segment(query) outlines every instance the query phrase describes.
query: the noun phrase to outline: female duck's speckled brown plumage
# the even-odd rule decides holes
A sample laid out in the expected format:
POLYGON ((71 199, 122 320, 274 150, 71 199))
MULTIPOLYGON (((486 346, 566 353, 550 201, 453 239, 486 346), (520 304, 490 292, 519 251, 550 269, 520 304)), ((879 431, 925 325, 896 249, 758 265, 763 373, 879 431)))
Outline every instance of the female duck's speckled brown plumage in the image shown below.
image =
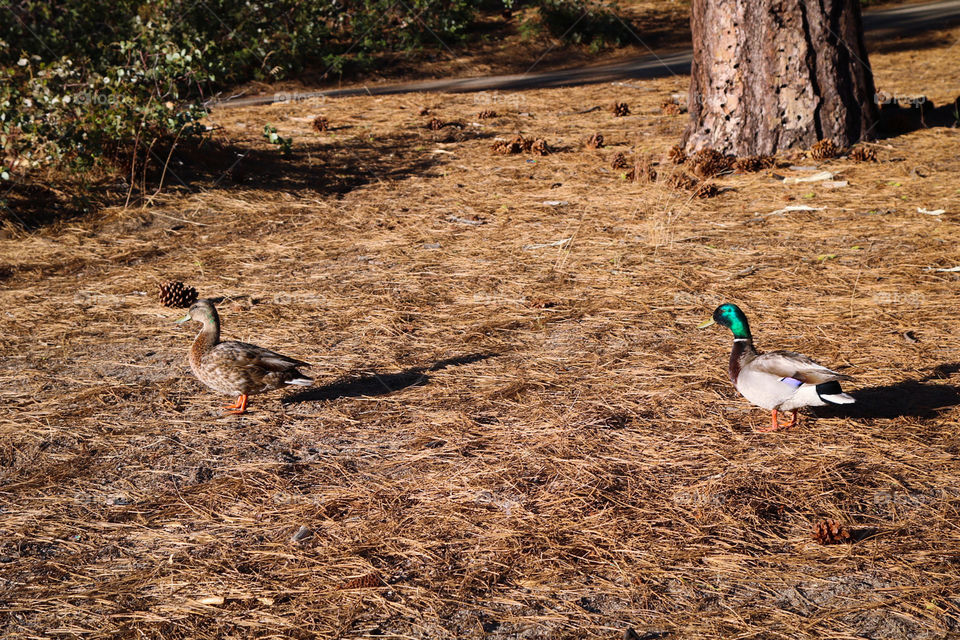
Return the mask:
POLYGON ((297 367, 310 367, 308 363, 287 357, 256 345, 234 341, 220 342, 220 320, 214 304, 205 298, 193 304, 181 322, 192 320, 201 322, 203 326, 191 348, 189 358, 191 369, 196 377, 208 387, 217 392, 238 396, 236 403, 226 408, 237 415, 246 411, 247 396, 291 385, 308 386, 314 381, 298 371, 297 367))

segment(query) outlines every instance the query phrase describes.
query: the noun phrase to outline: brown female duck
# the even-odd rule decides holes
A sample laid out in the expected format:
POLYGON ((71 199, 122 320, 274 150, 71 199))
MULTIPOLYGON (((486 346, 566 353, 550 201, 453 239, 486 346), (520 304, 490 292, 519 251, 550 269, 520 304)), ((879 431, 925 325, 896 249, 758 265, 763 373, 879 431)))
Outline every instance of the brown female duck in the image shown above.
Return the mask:
POLYGON ((234 341, 220 342, 220 320, 213 302, 203 298, 191 306, 186 316, 177 321, 182 323, 191 320, 201 322, 203 326, 192 345, 189 358, 191 368, 196 377, 209 388, 220 393, 238 396, 236 404, 225 407, 232 414, 243 414, 246 410, 248 396, 290 385, 309 386, 314 381, 298 371, 297 367, 310 367, 308 363, 287 357, 256 345, 234 341))

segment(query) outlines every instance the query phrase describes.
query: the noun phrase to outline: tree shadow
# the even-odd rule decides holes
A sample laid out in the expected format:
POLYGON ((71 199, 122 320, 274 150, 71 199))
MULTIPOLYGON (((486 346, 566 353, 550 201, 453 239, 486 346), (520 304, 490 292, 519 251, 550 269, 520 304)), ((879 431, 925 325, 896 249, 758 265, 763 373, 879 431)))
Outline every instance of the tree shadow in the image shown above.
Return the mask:
MULTIPOLYGON (((869 33, 866 39, 866 46, 869 55, 894 53, 906 51, 921 51, 934 48, 949 47, 955 43, 947 34, 937 32, 930 34, 925 32, 905 34, 901 37, 889 37, 883 33, 869 33)), ((949 28, 951 24, 944 24, 943 29, 949 28)), ((956 20, 960 20, 959 15, 956 20)))
POLYGON ((936 371, 955 371, 960 369, 960 365, 952 364, 936 368, 933 376, 919 380, 907 380, 891 385, 863 388, 848 393, 856 399, 856 404, 813 408, 812 412, 819 417, 844 417, 858 419, 889 419, 901 417, 934 418, 949 409, 960 404, 960 387, 947 384, 928 384, 927 381, 938 377, 936 371))
POLYGON ((488 359, 497 355, 496 353, 475 353, 442 360, 427 367, 416 367, 394 373, 373 373, 355 378, 339 381, 293 394, 282 399, 283 405, 323 401, 349 397, 382 396, 410 387, 426 385, 430 380, 429 372, 434 372, 453 366, 460 366, 488 359))
POLYGON ((174 167, 174 177, 167 176, 167 182, 174 186, 233 189, 240 185, 260 190, 289 192, 312 191, 323 194, 342 195, 367 184, 405 179, 413 175, 421 175, 443 162, 442 157, 424 148, 433 143, 492 137, 492 133, 467 130, 436 134, 409 130, 373 139, 361 136, 331 138, 322 133, 312 133, 302 138, 295 138, 290 152, 284 153, 279 149, 265 149, 242 147, 209 140, 197 147, 178 150, 182 169, 174 167))
POLYGON ((139 202, 156 192, 161 182, 165 191, 194 192, 201 190, 246 188, 275 192, 314 192, 321 195, 341 196, 371 183, 396 181, 423 175, 446 162, 443 156, 430 152, 436 144, 494 137, 492 133, 465 128, 457 130, 448 128, 436 133, 407 126, 395 134, 372 139, 361 134, 335 137, 313 132, 294 139, 291 152, 284 154, 281 149, 266 149, 209 138, 196 141, 182 141, 175 147, 159 145, 153 148, 145 162, 142 149, 137 157, 137 177, 133 184, 86 186, 82 196, 71 196, 64 190, 29 183, 15 184, 0 190, 0 224, 7 219, 22 229, 33 230, 110 205, 124 202, 129 190, 131 204, 139 202))
POLYGON ((80 180, 69 178, 58 179, 56 188, 41 183, 19 182, 6 183, 0 190, 0 227, 6 219, 24 231, 33 231, 54 223, 79 217, 85 214, 121 201, 126 192, 113 184, 84 185, 80 180))
POLYGON ((921 129, 937 127, 946 127, 950 128, 960 126, 960 96, 953 102, 949 102, 936 107, 922 96, 900 100, 903 104, 893 101, 881 104, 877 129, 878 139, 889 138, 906 134, 921 129))

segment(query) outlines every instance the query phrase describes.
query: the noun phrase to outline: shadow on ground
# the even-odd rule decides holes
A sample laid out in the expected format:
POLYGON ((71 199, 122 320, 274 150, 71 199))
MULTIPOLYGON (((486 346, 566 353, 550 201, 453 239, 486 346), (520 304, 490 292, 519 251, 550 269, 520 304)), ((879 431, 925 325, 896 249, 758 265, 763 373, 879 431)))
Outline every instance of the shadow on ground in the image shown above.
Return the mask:
POLYGON ((949 372, 959 370, 960 366, 954 364, 938 367, 934 375, 920 380, 907 380, 891 385, 864 388, 849 392, 856 400, 856 404, 833 407, 821 407, 813 410, 816 415, 823 417, 839 416, 857 419, 889 419, 901 417, 934 418, 950 408, 960 405, 960 387, 948 384, 935 384, 928 381, 939 377, 936 372, 949 372))
POLYGON ((422 176, 445 160, 423 149, 432 142, 459 142, 469 139, 493 137, 492 133, 448 128, 438 132, 404 130, 394 135, 374 139, 360 135, 349 137, 342 135, 333 142, 315 134, 294 141, 292 152, 285 154, 279 149, 259 149, 224 143, 213 139, 181 144, 172 150, 160 148, 150 151, 148 164, 141 155, 137 157, 138 178, 132 188, 125 183, 109 188, 103 185, 86 188, 82 195, 70 195, 67 190, 26 183, 15 183, 0 190, 0 226, 6 219, 23 230, 33 230, 110 205, 123 203, 129 194, 131 204, 138 204, 151 194, 155 194, 162 180, 165 189, 183 192, 195 192, 212 189, 233 190, 239 187, 262 190, 341 196, 367 184, 403 180, 412 176, 422 176))
POLYGON ((453 366, 460 366, 484 360, 496 356, 496 353, 476 353, 439 361, 428 367, 417 367, 394 373, 373 373, 356 378, 340 381, 287 396, 282 401, 283 405, 331 400, 347 397, 379 396, 389 394, 410 387, 427 385, 430 380, 429 372, 434 372, 453 366))
POLYGON ((960 96, 953 102, 944 103, 937 107, 931 102, 921 102, 918 95, 916 104, 905 103, 905 106, 893 102, 882 105, 876 133, 878 138, 892 138, 925 128, 942 127, 954 128, 960 125, 960 96))
POLYGON ((424 151, 424 145, 432 141, 448 142, 492 136, 487 133, 468 131, 446 131, 436 134, 407 131, 374 139, 360 135, 339 138, 334 142, 313 136, 295 140, 291 153, 283 154, 280 149, 263 150, 232 146, 210 141, 198 149, 185 150, 183 156, 183 171, 167 177, 170 184, 188 188, 194 187, 232 189, 239 185, 262 190, 292 192, 311 191, 322 194, 343 195, 366 184, 406 179, 412 175, 420 176, 443 161, 438 156, 424 151))

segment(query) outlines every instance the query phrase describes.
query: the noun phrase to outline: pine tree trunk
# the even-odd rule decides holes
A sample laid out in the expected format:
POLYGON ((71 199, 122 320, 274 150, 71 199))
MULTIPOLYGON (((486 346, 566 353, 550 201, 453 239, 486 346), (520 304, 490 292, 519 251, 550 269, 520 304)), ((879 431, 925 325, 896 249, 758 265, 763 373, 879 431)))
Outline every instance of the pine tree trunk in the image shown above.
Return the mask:
POLYGON ((864 44, 859 0, 691 0, 691 24, 694 45, 689 100, 690 121, 683 140, 689 153, 706 147, 737 156, 768 154, 795 147, 807 148, 820 139, 829 139, 844 148, 862 139, 870 139, 878 116, 873 79, 864 44))

